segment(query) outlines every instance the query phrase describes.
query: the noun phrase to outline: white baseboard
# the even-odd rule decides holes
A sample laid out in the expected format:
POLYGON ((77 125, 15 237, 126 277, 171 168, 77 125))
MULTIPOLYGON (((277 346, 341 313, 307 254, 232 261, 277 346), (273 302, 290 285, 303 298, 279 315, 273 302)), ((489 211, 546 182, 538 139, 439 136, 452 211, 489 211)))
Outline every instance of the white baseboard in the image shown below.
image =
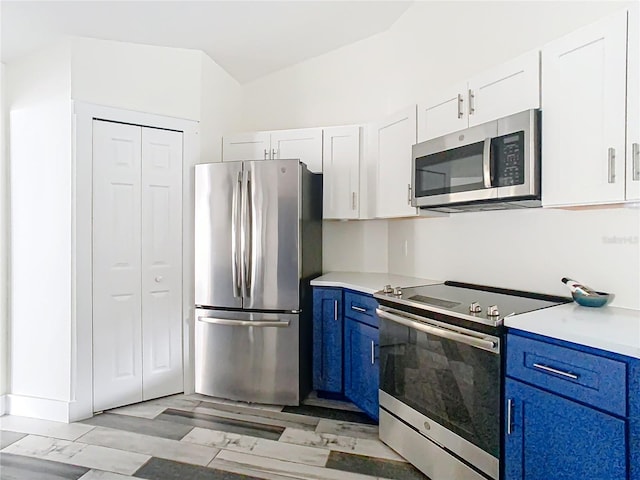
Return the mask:
POLYGON ((8 413, 6 409, 7 397, 7 395, 0 395, 0 416, 5 415, 5 413, 8 413))
POLYGON ((69 408, 70 410, 69 402, 56 400, 10 394, 6 395, 5 413, 13 415, 69 423, 69 408))

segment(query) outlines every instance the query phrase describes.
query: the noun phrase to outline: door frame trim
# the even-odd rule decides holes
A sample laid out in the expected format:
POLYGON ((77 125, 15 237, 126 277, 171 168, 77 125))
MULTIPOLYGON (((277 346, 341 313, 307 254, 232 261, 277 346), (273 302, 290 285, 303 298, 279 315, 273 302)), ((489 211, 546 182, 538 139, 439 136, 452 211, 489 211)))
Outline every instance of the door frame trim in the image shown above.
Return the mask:
POLYGON ((93 176, 92 147, 92 127, 94 119, 133 124, 139 126, 179 131, 183 133, 182 246, 182 307, 183 385, 185 394, 194 392, 193 343, 194 315, 193 280, 193 188, 194 182, 193 167, 199 160, 200 152, 199 122, 195 121, 121 109, 72 100, 71 109, 73 114, 72 189, 72 264, 71 373, 71 386, 69 410, 69 422, 92 417, 93 413, 93 340, 92 317, 93 304, 92 289, 92 180, 93 176))

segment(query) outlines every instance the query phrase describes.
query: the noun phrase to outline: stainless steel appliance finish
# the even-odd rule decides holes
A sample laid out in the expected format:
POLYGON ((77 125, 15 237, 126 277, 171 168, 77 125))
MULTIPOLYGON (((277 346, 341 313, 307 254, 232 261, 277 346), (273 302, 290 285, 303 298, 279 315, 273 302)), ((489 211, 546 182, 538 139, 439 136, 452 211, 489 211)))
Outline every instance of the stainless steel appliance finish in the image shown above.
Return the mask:
POLYGON ((310 280, 321 273, 321 209, 322 203, 321 176, 311 174, 297 159, 217 163, 196 165, 195 248, 195 344, 196 393, 252 402, 298 404, 301 397, 311 388, 311 297, 310 280))
POLYGON ((399 296, 391 286, 373 294, 380 304, 377 311, 380 321, 380 438, 433 480, 468 479, 498 479, 500 470, 500 429, 502 414, 501 354, 504 317, 567 302, 571 299, 446 281, 442 284, 403 288, 399 296))
POLYGON ((215 310, 196 309, 195 318, 195 361, 197 368, 195 388, 197 392, 219 397, 238 399, 248 399, 252 402, 270 404, 297 404, 299 400, 299 385, 300 363, 298 353, 300 315, 295 314, 239 312, 215 310))
POLYGON ((539 111, 529 110, 507 117, 413 145, 411 205, 447 213, 462 211, 540 207, 540 166, 539 111))

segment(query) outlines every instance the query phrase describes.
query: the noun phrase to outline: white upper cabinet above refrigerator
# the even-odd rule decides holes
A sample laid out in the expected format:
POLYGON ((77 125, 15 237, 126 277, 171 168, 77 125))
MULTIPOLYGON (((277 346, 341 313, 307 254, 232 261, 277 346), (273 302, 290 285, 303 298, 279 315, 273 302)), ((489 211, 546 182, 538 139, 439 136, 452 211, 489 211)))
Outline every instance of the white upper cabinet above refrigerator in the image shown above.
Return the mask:
POLYGON ((430 94, 425 101, 418 105, 418 142, 424 141, 530 109, 540 108, 540 52, 535 50, 472 77, 467 80, 430 94))
POLYGON ((269 160, 282 159, 299 159, 313 173, 322 173, 322 128, 307 128, 303 129, 280 130, 274 131, 240 133, 223 136, 223 150, 222 157, 223 161, 269 160))
POLYGON ((360 205, 360 160, 361 128, 357 126, 325 127, 323 134, 323 219, 359 219, 360 205))
MULTIPOLYGON (((625 200, 625 138, 626 82, 627 12, 623 11, 547 44, 542 51, 542 206, 559 206, 616 203, 625 200)), ((632 110, 639 107, 630 105, 632 110)))

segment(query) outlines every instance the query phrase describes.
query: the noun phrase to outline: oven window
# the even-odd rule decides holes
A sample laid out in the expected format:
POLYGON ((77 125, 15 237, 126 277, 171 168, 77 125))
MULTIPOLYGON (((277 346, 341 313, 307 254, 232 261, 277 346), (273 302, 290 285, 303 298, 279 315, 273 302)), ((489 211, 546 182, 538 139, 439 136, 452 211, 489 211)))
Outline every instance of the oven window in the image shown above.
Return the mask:
POLYGON ((483 159, 484 141, 417 158, 415 164, 415 194, 417 198, 436 195, 484 189, 483 172, 483 159))
POLYGON ((500 403, 500 355, 461 343, 418 331, 387 320, 381 320, 380 343, 380 366, 381 370, 380 389, 462 437, 499 459, 500 403))

